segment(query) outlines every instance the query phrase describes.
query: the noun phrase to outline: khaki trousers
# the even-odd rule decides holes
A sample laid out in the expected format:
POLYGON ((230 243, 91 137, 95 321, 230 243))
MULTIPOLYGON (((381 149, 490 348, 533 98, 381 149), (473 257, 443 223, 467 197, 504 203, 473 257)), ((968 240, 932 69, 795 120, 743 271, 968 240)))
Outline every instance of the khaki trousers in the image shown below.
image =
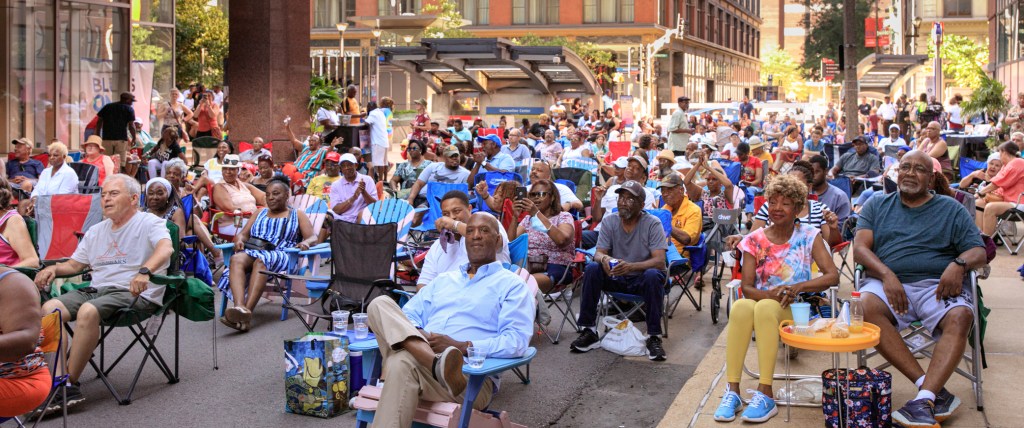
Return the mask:
POLYGON ((106 155, 108 156, 119 155, 121 166, 124 166, 127 161, 127 153, 131 145, 131 141, 127 140, 102 140, 102 144, 106 155))
MULTIPOLYGON (((406 428, 412 425, 418 403, 422 399, 423 401, 463 403, 464 393, 454 397, 433 378, 432 367, 422 367, 410 353, 400 347, 405 340, 412 338, 426 339, 411 323, 395 302, 387 296, 380 296, 372 301, 367 309, 369 327, 376 336, 382 359, 382 378, 385 380, 372 427, 377 428, 406 428)), ((493 381, 488 377, 473 404, 474 409, 482 410, 490 403, 493 393, 493 381)))

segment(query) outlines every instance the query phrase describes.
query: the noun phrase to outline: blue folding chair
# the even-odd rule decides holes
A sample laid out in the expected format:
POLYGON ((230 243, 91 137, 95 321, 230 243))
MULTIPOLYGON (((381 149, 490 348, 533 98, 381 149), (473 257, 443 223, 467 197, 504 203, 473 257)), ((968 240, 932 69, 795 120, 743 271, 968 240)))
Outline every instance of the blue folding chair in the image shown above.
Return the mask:
POLYGON ((979 170, 983 170, 987 168, 987 162, 964 157, 959 158, 959 172, 960 174, 959 178, 962 179, 966 177, 975 171, 979 170))
MULTIPOLYGON (((620 292, 602 291, 608 298, 609 304, 619 312, 618 319, 626 319, 637 312, 647 315, 643 308, 644 304, 644 296, 620 292), (622 307, 620 303, 629 303, 630 307, 622 307)), ((667 240, 671 232, 672 225, 671 221, 672 215, 668 210, 662 209, 647 209, 646 212, 659 218, 661 222, 667 240)), ((669 244, 669 248, 666 252, 666 263, 667 267, 674 263, 685 263, 687 260, 679 256, 678 252, 674 250, 673 245, 669 244)), ((662 336, 668 338, 668 317, 664 316, 662 318, 663 329, 662 336)), ((599 319, 603 319, 608 313, 608 307, 605 307, 601 312, 599 319)), ((589 257, 593 257, 594 252, 587 252, 589 257)), ((668 281, 668 276, 666 276, 666 285, 668 281)))
POLYGON ((848 198, 852 198, 852 186, 850 178, 845 176, 840 176, 829 180, 829 184, 830 184, 842 190, 847 194, 848 198))
POLYGON ((726 175, 731 182, 735 185, 739 184, 742 172, 742 164, 738 162, 729 160, 719 159, 718 162, 723 168, 726 175))
MULTIPOLYGON (((522 176, 514 172, 489 171, 484 173, 477 174, 474 179, 474 186, 478 184, 482 181, 486 181, 489 194, 493 194, 499 185, 507 181, 515 181, 521 184, 525 183, 522 176)), ((482 198, 476 197, 472 202, 477 206, 477 210, 495 214, 486 204, 482 198)))
POLYGON ((428 182, 426 194, 428 208, 423 218, 422 222, 419 226, 411 227, 411 230, 423 233, 435 230, 434 223, 437 219, 443 216, 441 206, 441 200, 448 191, 457 190, 462 191, 469 195, 469 186, 465 183, 450 183, 428 182))
MULTIPOLYGON (((695 282, 704 275, 707 266, 708 254, 705 234, 701 232, 697 244, 683 247, 688 252, 689 258, 685 258, 679 255, 680 261, 669 260, 669 276, 670 283, 666 290, 666 300, 665 313, 668 318, 672 318, 673 314, 683 297, 687 297, 697 311, 702 311, 702 304, 703 288, 699 288, 697 297, 692 294, 695 282), (672 288, 680 288, 681 292, 674 300, 671 296, 672 288)), ((670 241, 669 248, 670 252, 678 255, 678 250, 670 241)))
POLYGON ((528 249, 528 234, 522 234, 508 244, 511 264, 524 268, 525 268, 526 264, 528 249))
POLYGON ((576 184, 570 180, 564 179, 556 179, 555 182, 559 184, 565 185, 567 187, 574 193, 576 192, 576 184))
MULTIPOLYGON (((468 428, 473 411, 473 403, 481 390, 487 377, 499 375, 504 372, 510 370, 525 384, 530 384, 530 375, 529 364, 536 355, 536 348, 530 346, 522 357, 509 359, 501 358, 487 358, 481 368, 474 369, 465 364, 462 372, 469 377, 461 409, 459 424, 459 428, 468 428), (520 368, 525 365, 525 372, 520 368)), ((375 384, 375 380, 379 378, 382 363, 376 339, 352 342, 349 346, 349 352, 362 352, 362 359, 363 363, 362 371, 368 385, 375 384)), ((365 428, 374 421, 375 410, 360 410, 356 412, 357 428, 365 428)), ((413 426, 425 426, 415 424, 413 426)))

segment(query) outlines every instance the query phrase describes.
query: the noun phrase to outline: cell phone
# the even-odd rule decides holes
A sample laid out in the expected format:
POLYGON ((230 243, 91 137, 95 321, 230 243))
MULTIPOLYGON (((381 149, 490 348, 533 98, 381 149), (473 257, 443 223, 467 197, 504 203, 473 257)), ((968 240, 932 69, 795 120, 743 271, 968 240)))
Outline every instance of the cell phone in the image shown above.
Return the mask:
POLYGON ((84 293, 96 293, 97 291, 98 290, 94 287, 88 286, 90 287, 85 287, 78 290, 84 293))
POLYGON ((515 199, 517 200, 521 200, 526 198, 527 196, 527 188, 523 186, 520 186, 516 188, 515 199))

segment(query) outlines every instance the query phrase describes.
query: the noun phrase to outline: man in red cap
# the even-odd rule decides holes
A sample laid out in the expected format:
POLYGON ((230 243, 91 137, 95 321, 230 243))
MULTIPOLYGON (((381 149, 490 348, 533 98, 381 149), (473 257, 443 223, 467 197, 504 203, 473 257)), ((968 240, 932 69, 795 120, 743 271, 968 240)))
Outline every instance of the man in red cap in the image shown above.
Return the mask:
POLYGON ((318 197, 326 202, 329 198, 331 185, 341 178, 339 165, 341 157, 341 154, 337 152, 329 152, 325 158, 325 167, 324 174, 316 176, 310 180, 305 193, 311 195, 318 197))

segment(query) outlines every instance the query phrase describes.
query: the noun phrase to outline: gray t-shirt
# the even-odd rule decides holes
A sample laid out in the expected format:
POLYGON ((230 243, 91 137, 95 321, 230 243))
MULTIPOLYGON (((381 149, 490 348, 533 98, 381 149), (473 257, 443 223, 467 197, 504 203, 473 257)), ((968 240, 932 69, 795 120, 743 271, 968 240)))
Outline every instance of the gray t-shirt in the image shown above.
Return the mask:
POLYGON ((903 204, 897 192, 880 197, 872 197, 863 208, 859 215, 857 229, 873 231, 874 245, 873 251, 885 265, 894 272, 902 283, 909 283, 927 279, 938 279, 952 260, 969 249, 983 246, 980 233, 964 206, 953 198, 934 194, 932 199, 920 207, 910 208, 903 204))
MULTIPOLYGON (((425 183, 435 182, 444 183, 466 183, 469 177, 470 171, 461 166, 454 170, 448 169, 443 161, 439 161, 431 164, 425 168, 418 178, 425 183)), ((420 191, 419 195, 426 197, 427 186, 423 186, 420 191)))
MULTIPOLYGON (((131 281, 145 262, 151 257, 158 243, 162 240, 170 240, 170 236, 166 225, 166 221, 152 214, 139 212, 118 230, 113 230, 113 221, 107 219, 89 228, 70 259, 90 266, 92 279, 91 286, 98 289, 112 287, 128 290, 131 281)), ((140 296, 160 306, 163 302, 164 287, 150 283, 148 289, 140 296)), ((169 261, 153 272, 157 274, 165 274, 169 261)))
POLYGON ((637 224, 631 233, 626 233, 622 226, 622 221, 617 213, 606 214, 602 221, 602 228, 598 236, 597 248, 606 250, 607 254, 613 258, 628 262, 639 262, 649 259, 653 250, 667 250, 667 240, 665 231, 659 219, 653 215, 643 212, 637 224))
POLYGON ((865 175, 869 172, 879 173, 880 163, 878 156, 866 151, 864 155, 858 155, 853 149, 840 157, 837 164, 840 168, 839 175, 852 176, 860 176, 865 175))
POLYGON ((850 197, 842 190, 828 183, 826 191, 818 195, 818 201, 822 203, 829 209, 836 214, 840 228, 851 213, 851 204, 850 197))

